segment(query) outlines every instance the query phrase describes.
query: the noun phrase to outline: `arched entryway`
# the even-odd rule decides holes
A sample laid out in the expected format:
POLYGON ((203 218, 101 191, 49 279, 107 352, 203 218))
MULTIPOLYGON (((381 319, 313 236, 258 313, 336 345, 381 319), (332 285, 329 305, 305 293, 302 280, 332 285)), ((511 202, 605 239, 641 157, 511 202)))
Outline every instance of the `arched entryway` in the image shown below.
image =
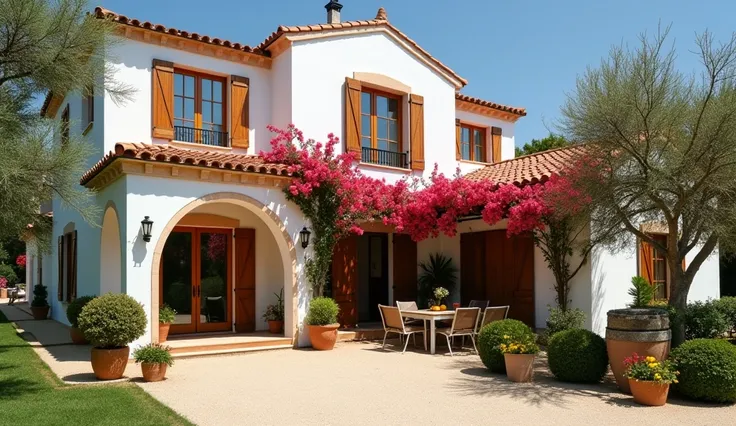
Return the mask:
MULTIPOLYGON (((176 321, 170 330, 174 333, 193 333, 229 331, 247 332, 265 330, 267 326, 261 317, 268 304, 276 303, 276 295, 283 290, 285 314, 285 336, 293 338, 296 333, 297 304, 296 297, 296 255, 293 243, 279 217, 267 207, 250 197, 236 193, 216 193, 201 198, 184 207, 168 221, 158 241, 153 255, 152 274, 152 324, 158 323, 158 307, 165 303, 177 310, 176 321)), ((153 328, 153 340, 158 341, 158 330, 153 328)))
POLYGON ((103 217, 102 226, 100 248, 100 295, 108 293, 118 293, 122 292, 122 269, 121 246, 120 230, 118 216, 114 204, 109 204, 106 209, 103 217))

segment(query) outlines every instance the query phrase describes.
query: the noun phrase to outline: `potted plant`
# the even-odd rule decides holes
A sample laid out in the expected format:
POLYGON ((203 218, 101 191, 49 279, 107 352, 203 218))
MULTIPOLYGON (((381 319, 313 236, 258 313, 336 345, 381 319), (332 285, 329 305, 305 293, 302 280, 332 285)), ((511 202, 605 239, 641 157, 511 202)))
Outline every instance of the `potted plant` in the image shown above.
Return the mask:
POLYGON ((166 341, 168 336, 171 324, 175 321, 175 317, 177 312, 167 304, 163 304, 159 310, 159 342, 162 343, 166 341))
POLYGON ((445 300, 449 295, 449 291, 443 287, 436 287, 433 292, 434 298, 430 302, 430 310, 439 311, 443 311, 447 309, 445 302, 445 300))
POLYGON ((140 363, 143 377, 145 382, 155 382, 163 380, 166 374, 167 368, 173 365, 173 359, 170 353, 170 347, 152 343, 147 345, 140 347, 135 350, 133 355, 136 363, 140 363))
POLYGON ((92 300, 83 307, 78 319, 78 324, 84 335, 92 344, 91 357, 92 367, 96 377, 101 380, 112 380, 121 378, 124 373, 130 353, 129 343, 144 335, 147 321, 145 312, 141 304, 131 297, 125 294, 115 294, 109 293, 92 300))
POLYGON ((70 323, 70 335, 71 339, 74 344, 86 344, 88 343, 84 335, 79 328, 78 323, 78 317, 85 305, 95 298, 95 296, 83 296, 77 298, 68 305, 66 313, 68 319, 70 323))
POLYGON ((0 299, 4 299, 8 298, 8 294, 7 287, 8 280, 4 276, 0 276, 0 299))
POLYGON ((670 361, 658 361, 654 356, 640 356, 635 353, 632 356, 625 359, 624 363, 627 367, 625 375, 628 379, 630 388, 635 402, 643 405, 654 406, 662 406, 666 404, 670 384, 677 383, 677 372, 670 361))
POLYGON ((283 333, 284 319, 283 288, 279 294, 274 293, 277 299, 277 303, 269 305, 268 304, 262 318, 268 322, 269 333, 278 334, 283 333))
POLYGON ((452 258, 448 257, 441 253, 432 253, 428 261, 424 261, 419 264, 421 272, 418 278, 418 293, 419 305, 423 307, 428 305, 433 295, 436 288, 442 287, 448 290, 448 294, 456 286, 458 269, 453 263, 452 258))
POLYGON ((47 300, 48 294, 46 286, 39 284, 34 287, 33 294, 34 292, 34 297, 31 303, 31 309, 34 319, 38 320, 42 320, 47 318, 49 313, 49 305, 47 300))
POLYGON ((531 382, 533 378, 533 366, 536 355, 539 351, 539 347, 535 342, 533 336, 527 335, 522 335, 517 338, 512 338, 511 336, 505 335, 503 339, 503 343, 499 344, 498 348, 503 355, 508 379, 514 382, 531 382))
POLYGON ((311 300, 306 319, 307 324, 312 347, 317 350, 332 350, 337 340, 337 330, 340 326, 337 322, 337 318, 339 311, 339 307, 333 299, 325 297, 318 297, 311 300))

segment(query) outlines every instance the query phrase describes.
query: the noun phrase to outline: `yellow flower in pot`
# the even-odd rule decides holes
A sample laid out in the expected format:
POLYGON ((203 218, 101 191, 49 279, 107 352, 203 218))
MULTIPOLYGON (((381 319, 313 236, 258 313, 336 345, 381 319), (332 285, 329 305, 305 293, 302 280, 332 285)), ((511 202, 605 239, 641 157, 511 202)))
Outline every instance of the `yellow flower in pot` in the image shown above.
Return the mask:
POLYGON ((511 381, 518 382, 530 382, 533 378, 533 366, 536 355, 539 351, 539 347, 531 336, 522 336, 518 338, 513 338, 508 335, 504 335, 502 343, 498 345, 498 350, 504 355, 504 359, 507 376, 511 381))

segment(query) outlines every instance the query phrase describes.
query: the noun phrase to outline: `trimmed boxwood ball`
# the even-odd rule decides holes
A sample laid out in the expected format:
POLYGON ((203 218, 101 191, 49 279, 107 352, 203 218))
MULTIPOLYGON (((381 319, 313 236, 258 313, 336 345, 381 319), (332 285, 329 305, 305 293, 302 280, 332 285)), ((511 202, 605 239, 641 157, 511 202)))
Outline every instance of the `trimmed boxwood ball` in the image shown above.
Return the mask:
POLYGON ((530 338, 535 338, 533 331, 527 325, 520 321, 512 319, 508 319, 493 322, 483 327, 478 335, 477 346, 481 360, 486 367, 493 372, 502 373, 506 372, 504 357, 500 350, 497 348, 504 340, 504 335, 509 336, 513 339, 530 338))
POLYGON ((145 312, 141 304, 128 295, 109 293, 89 301, 83 308, 78 318, 78 326, 86 338, 97 348, 111 349, 124 347, 144 334, 147 321, 145 312))
POLYGON ((680 373, 678 379, 679 383, 673 386, 675 390, 685 396, 697 400, 715 402, 736 402, 736 346, 724 340, 716 339, 695 339, 684 343, 672 351, 671 355, 675 362, 680 373))
POLYGON ((548 361, 551 372, 561 381, 583 383, 595 383, 601 381, 607 371, 609 362, 607 352, 606 342, 603 338, 592 332, 584 329, 572 329, 556 333, 550 340, 548 348, 548 361))
POLYGON ((84 306, 96 297, 94 296, 83 296, 77 298, 70 303, 67 308, 66 314, 69 321, 72 327, 78 327, 78 318, 84 306))

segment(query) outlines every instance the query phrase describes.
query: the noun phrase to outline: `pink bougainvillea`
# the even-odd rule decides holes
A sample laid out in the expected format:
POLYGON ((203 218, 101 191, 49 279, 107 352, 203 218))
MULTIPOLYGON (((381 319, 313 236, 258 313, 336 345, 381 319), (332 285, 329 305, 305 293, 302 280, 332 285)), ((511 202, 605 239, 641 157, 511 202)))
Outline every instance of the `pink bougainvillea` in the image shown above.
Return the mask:
POLYGON ((20 254, 22 255, 18 255, 16 259, 16 265, 20 267, 21 268, 25 268, 27 260, 26 255, 27 254, 20 254))
POLYGON ((0 288, 7 288, 7 284, 8 280, 4 277, 0 276, 0 288))

